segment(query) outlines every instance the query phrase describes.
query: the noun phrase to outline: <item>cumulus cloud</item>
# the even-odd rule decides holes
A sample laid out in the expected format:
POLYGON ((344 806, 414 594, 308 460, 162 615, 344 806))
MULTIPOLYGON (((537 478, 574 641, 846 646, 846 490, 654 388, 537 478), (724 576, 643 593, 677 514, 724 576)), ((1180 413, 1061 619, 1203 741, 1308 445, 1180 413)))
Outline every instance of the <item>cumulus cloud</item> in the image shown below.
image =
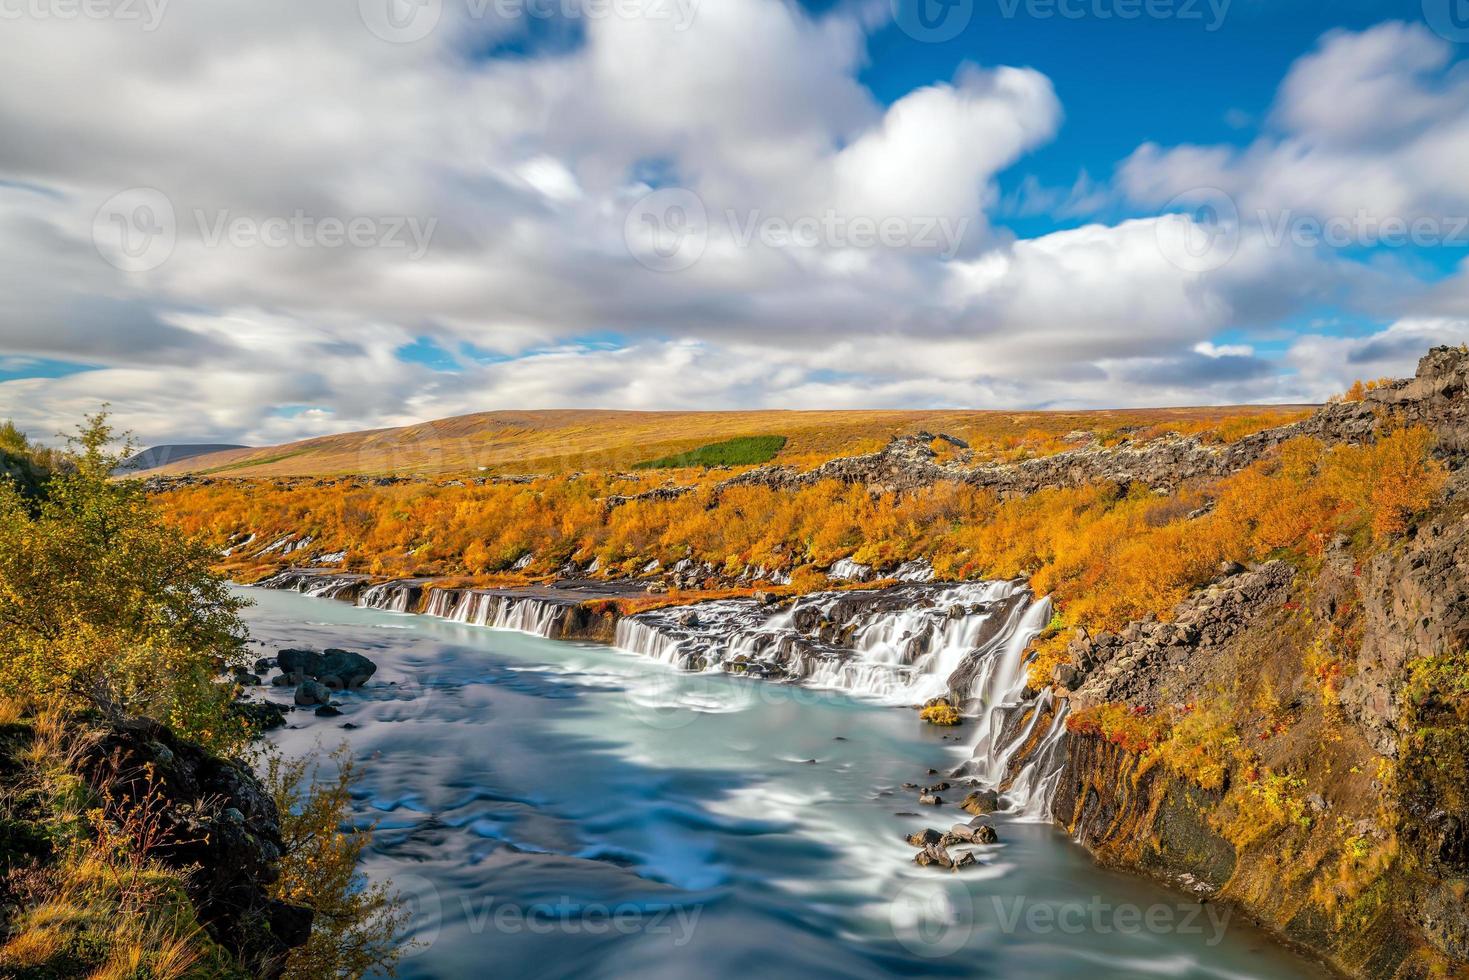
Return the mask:
POLYGON ((1249 215, 1257 211, 1349 218, 1364 212, 1367 220, 1438 218, 1469 215, 1469 171, 1461 163, 1469 154, 1469 76, 1452 63, 1453 46, 1421 25, 1389 22, 1359 33, 1333 31, 1294 65, 1280 87, 1271 115, 1272 131, 1241 150, 1230 146, 1141 146, 1120 168, 1121 185, 1137 200, 1157 204, 1199 188, 1220 188, 1249 215))
MULTIPOLYGON (((970 65, 882 104, 860 81, 880 5, 840 5, 819 16, 780 0, 647 5, 691 17, 576 15, 572 42, 537 48, 525 22, 475 15, 496 5, 447 3, 437 28, 414 43, 391 43, 363 26, 355 5, 220 0, 207 6, 171 4, 153 32, 124 20, 7 20, 0 51, 0 356, 85 363, 94 371, 0 382, 0 414, 49 434, 106 399, 144 439, 268 442, 493 408, 583 406, 638 408, 1040 406, 1302 399, 1375 361, 1351 340, 1305 336, 1278 358, 1218 335, 1272 326, 1318 303, 1345 300, 1388 320, 1441 326, 1388 329, 1390 345, 1453 334, 1454 285, 1427 296, 1403 269, 1349 261, 1243 228, 1223 263, 1199 269, 1159 244, 1194 220, 1174 213, 1095 223, 1018 241, 994 224, 998 214, 1089 217, 1125 196, 1149 207, 1203 181, 1249 202, 1425 208, 1469 199, 1463 173, 1466 91, 1441 42, 1404 24, 1326 37, 1283 81, 1267 134, 1249 148, 1143 146, 1123 165, 1114 188, 1083 176, 1064 194, 1030 180, 1002 203, 996 179, 1058 134, 1064 110, 1048 77, 1032 68, 970 65), (648 268, 627 220, 652 191, 686 189, 702 211, 696 259, 674 273, 648 268), (129 264, 93 242, 97 222, 157 220, 167 211, 175 234, 161 261, 129 264), (131 187, 156 189, 165 206, 113 215, 106 202, 131 187), (423 337, 457 367, 445 372, 401 353, 423 337), (1365 129, 1347 109, 1365 106, 1392 121, 1365 129), (366 238, 343 245, 336 236, 366 220, 366 238), (860 235, 865 226, 897 231, 874 244, 860 235), (513 58, 494 53, 508 41, 524 45, 513 58)), ((647 245, 680 231, 671 212, 653 215, 647 245)))

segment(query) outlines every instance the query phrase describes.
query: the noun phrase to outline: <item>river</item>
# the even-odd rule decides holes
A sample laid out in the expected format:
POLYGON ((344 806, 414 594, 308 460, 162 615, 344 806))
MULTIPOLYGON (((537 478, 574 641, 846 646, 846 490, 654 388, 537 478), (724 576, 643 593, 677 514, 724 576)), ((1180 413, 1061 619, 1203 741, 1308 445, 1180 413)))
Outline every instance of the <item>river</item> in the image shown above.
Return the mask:
POLYGON ((380 665, 368 687, 342 697, 344 716, 327 719, 299 710, 271 740, 291 756, 348 743, 363 775, 354 797, 359 820, 376 828, 363 868, 374 880, 390 879, 411 903, 413 948, 399 966, 404 978, 884 977, 1289 978, 1327 976, 1214 903, 1202 905, 1147 881, 1098 868, 1079 846, 1048 824, 996 820, 1000 843, 980 850, 981 865, 955 874, 916 867, 904 835, 968 819, 956 806, 920 807, 902 784, 935 779, 969 757, 963 736, 919 723, 914 712, 850 695, 715 673, 691 673, 607 646, 566 642, 267 590, 244 589, 256 604, 244 613, 260 656, 285 646, 356 649, 380 665))

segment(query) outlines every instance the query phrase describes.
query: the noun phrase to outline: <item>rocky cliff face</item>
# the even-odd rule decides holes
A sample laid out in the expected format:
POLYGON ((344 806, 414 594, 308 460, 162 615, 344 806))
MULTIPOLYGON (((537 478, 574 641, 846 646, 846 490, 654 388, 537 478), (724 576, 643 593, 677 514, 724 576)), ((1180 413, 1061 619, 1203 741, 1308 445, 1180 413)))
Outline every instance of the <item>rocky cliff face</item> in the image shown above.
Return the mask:
POLYGON ((1364 401, 1329 405, 1311 418, 1219 454, 1233 463, 1294 434, 1348 442, 1370 439, 1380 425, 1394 421, 1431 427, 1442 459, 1455 471, 1439 505, 1395 546, 1363 562, 1346 539, 1331 542, 1318 560, 1221 569, 1221 577, 1180 604, 1166 621, 1136 622, 1120 632, 1078 636, 1052 680, 1073 711, 1066 769, 1053 802, 1053 817, 1105 862, 1162 876, 1235 903, 1285 936, 1360 977, 1408 977, 1469 974, 1469 659, 1469 470, 1469 352, 1442 347, 1422 359, 1417 377, 1370 392, 1364 401))

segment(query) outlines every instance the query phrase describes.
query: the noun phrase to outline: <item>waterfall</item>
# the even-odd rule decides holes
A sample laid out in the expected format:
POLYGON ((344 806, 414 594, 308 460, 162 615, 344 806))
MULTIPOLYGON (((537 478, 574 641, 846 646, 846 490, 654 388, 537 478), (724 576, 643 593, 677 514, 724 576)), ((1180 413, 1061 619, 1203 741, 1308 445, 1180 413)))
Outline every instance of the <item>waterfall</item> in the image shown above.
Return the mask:
POLYGON ((547 638, 556 638, 561 632, 571 607, 569 602, 520 593, 468 590, 431 589, 425 612, 429 615, 467 624, 529 633, 547 638))
POLYGON ((775 610, 753 599, 732 599, 651 611, 620 620, 614 645, 684 669, 728 672, 832 688, 907 706, 944 695, 962 704, 972 736, 971 758, 960 771, 1003 793, 1005 811, 1026 820, 1044 820, 1064 761, 1066 703, 1048 689, 1034 697, 1026 688, 1025 649, 1052 617, 1049 599, 1036 600, 1021 582, 995 581, 974 583, 910 583, 883 589, 811 594, 775 610))
POLYGON ((296 591, 310 597, 349 600, 354 598, 357 592, 365 583, 366 576, 349 573, 334 574, 295 569, 290 569, 278 573, 258 583, 258 587, 287 591, 296 591))
POLYGON ((687 669, 715 669, 802 681, 809 685, 842 689, 896 703, 908 704, 951 693, 960 698, 976 695, 995 702, 999 692, 971 690, 965 663, 983 667, 998 659, 1007 689, 1021 673, 1019 661, 1025 645, 1048 616, 1048 603, 1031 603, 1029 591, 1013 581, 932 585, 916 583, 875 590, 818 593, 802 597, 788 607, 775 611, 752 599, 729 599, 643 613, 618 622, 615 645, 687 669))
POLYGON ((404 613, 412 612, 415 601, 422 592, 422 584, 413 580, 402 580, 382 583, 365 588, 355 603, 359 606, 391 612, 404 613))

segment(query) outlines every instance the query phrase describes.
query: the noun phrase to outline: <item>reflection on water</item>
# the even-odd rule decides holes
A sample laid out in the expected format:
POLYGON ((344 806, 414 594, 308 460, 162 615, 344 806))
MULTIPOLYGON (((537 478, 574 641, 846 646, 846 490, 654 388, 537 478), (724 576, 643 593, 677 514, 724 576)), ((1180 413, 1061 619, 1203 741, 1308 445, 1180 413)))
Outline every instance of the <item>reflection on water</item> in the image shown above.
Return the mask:
POLYGON ((982 865, 957 874, 917 868, 903 837, 929 825, 942 830, 968 816, 954 807, 920 808, 902 785, 961 762, 965 751, 907 711, 822 692, 710 673, 690 674, 607 648, 359 608, 289 593, 248 590, 258 605, 245 615, 263 654, 284 646, 340 646, 361 651, 380 665, 369 687, 344 698, 344 716, 330 720, 299 711, 274 739, 289 754, 349 741, 364 776, 356 792, 360 819, 377 827, 365 864, 370 876, 391 879, 412 904, 415 949, 399 969, 403 977, 779 977, 794 976, 1275 977, 1324 976, 1213 905, 1201 906, 1144 881, 1099 870, 1082 850, 1045 825, 1000 822, 1000 844, 981 849, 982 865))

